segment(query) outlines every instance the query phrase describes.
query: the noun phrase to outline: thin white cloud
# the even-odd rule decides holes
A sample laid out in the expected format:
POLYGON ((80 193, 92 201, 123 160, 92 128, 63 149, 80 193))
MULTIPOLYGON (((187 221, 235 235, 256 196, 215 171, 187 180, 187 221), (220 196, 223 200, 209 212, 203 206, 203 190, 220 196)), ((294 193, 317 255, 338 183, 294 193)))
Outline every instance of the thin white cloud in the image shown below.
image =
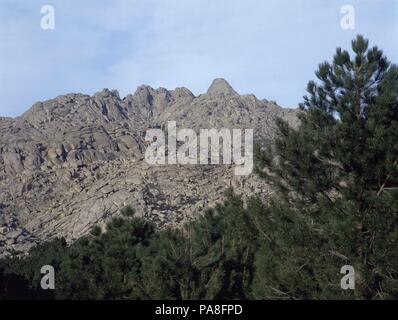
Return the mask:
POLYGON ((345 2, 340 0, 322 1, 273 0, 269 1, 249 0, 244 1, 234 0, 119 0, 51 1, 56 9, 56 30, 46 32, 39 28, 41 0, 0 0, 0 94, 4 103, 0 106, 0 115, 18 115, 35 102, 72 91, 92 93, 106 87, 118 89, 124 95, 135 90, 136 86, 145 83, 150 85, 167 87, 186 86, 197 94, 205 91, 214 77, 225 77, 241 93, 254 93, 260 98, 273 99, 286 106, 295 106, 301 99, 307 81, 311 79, 318 63, 331 58, 337 46, 348 47, 351 39, 359 32, 370 38, 372 44, 378 44, 391 59, 398 56, 397 44, 393 40, 397 31, 397 4, 392 0, 379 1, 357 0, 350 1, 357 8, 357 29, 353 31, 340 30, 340 8, 345 2))

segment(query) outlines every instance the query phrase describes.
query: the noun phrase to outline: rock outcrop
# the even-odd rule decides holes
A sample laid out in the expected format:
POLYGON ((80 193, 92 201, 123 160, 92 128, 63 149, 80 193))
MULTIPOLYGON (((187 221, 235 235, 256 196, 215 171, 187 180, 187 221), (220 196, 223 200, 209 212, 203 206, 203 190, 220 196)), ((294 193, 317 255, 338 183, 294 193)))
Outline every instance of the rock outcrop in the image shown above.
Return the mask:
POLYGON ((282 108, 272 102, 257 99, 254 95, 238 95, 224 79, 215 79, 207 93, 196 97, 187 88, 180 88, 170 91, 163 88, 155 89, 148 86, 140 86, 134 94, 121 98, 117 91, 105 89, 91 96, 82 94, 68 94, 43 102, 38 102, 22 115, 14 119, 0 117, 0 255, 7 254, 11 249, 25 252, 33 245, 62 235, 70 242, 87 233, 93 225, 105 223, 119 212, 124 205, 131 205, 137 209, 137 214, 155 222, 159 226, 182 223, 194 218, 206 208, 222 200, 225 189, 230 186, 244 196, 269 193, 268 186, 254 176, 242 177, 234 176, 232 165, 175 165, 149 166, 144 159, 146 130, 150 128, 165 128, 168 121, 176 121, 178 128, 190 128, 196 130, 207 128, 254 129, 255 138, 262 143, 269 143, 275 135, 275 120, 280 116, 295 125, 297 121, 296 110, 282 108))

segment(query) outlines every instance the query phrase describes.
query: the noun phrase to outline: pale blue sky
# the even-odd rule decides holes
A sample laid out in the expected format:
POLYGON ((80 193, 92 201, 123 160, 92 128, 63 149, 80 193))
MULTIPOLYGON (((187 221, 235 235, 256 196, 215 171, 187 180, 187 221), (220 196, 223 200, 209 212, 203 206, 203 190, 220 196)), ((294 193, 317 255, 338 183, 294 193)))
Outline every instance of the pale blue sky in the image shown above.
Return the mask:
POLYGON ((331 59, 337 46, 348 48, 351 40, 359 32, 370 39, 372 45, 378 45, 393 62, 398 62, 398 0, 222 0, 40 0, 0 0, 0 116, 17 116, 26 110, 35 102, 71 92, 93 93, 106 87, 119 90, 121 96, 134 92, 137 86, 143 84, 171 89, 180 86, 186 86, 196 94, 204 93, 215 77, 225 77, 239 93, 254 93, 259 98, 273 100, 286 107, 295 107, 301 101, 308 80, 313 79, 315 70, 320 62, 331 59), (352 4, 356 10, 356 30, 344 30, 340 29, 341 7, 346 4, 352 4), (41 5, 49 4, 55 7, 56 29, 49 31, 40 29, 41 5))

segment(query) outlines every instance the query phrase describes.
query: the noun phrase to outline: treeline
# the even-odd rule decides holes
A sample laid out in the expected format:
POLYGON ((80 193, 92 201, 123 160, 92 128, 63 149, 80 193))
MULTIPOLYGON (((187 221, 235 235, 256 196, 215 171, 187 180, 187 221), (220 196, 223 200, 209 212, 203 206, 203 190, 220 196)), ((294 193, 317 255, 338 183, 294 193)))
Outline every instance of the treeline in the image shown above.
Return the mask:
MULTIPOLYGON (((274 298, 282 294, 282 283, 273 286, 274 276, 282 272, 303 288, 297 288, 302 294, 300 298, 318 298, 316 291, 321 289, 308 270, 294 270, 295 265, 287 266, 291 257, 274 256, 268 245, 270 230, 270 223, 266 207, 256 198, 251 199, 246 207, 239 197, 228 191, 225 203, 208 212, 196 221, 181 227, 158 230, 150 222, 132 216, 133 211, 130 207, 123 210, 123 217, 113 219, 107 226, 104 233, 96 226, 89 235, 68 246, 64 240, 60 239, 33 248, 26 258, 9 258, 2 261, 3 277, 8 277, 8 288, 2 287, 3 298, 12 298, 19 297, 33 299, 205 299, 253 299, 274 298), (40 281, 43 276, 40 272, 42 265, 52 265, 55 270, 55 290, 41 290, 40 281), (309 280, 298 283, 299 278, 309 280), (289 274, 294 271, 302 276, 289 274)), ((330 275, 334 285, 324 293, 325 297, 353 297, 353 292, 343 292, 340 286, 339 261, 336 261, 336 268, 330 275)), ((288 295, 280 298, 294 298, 288 295)))
POLYGON ((91 234, 79 240, 68 247, 64 240, 56 240, 34 248, 26 258, 11 258, 3 261, 4 274, 12 274, 27 280, 33 292, 40 291, 40 270, 43 265, 52 265, 56 270, 54 298, 63 299, 247 299, 253 297, 254 261, 259 250, 262 238, 256 224, 261 223, 263 206, 254 198, 245 209, 241 200, 229 192, 227 201, 194 222, 179 228, 170 228, 158 231, 150 222, 130 216, 133 210, 129 208, 123 210, 123 217, 114 219, 106 226, 106 232, 101 232, 101 228, 94 228, 91 234))
POLYGON ((193 222, 180 227, 157 230, 151 223, 134 217, 132 208, 124 209, 122 218, 113 219, 104 231, 97 227, 90 234, 69 246, 61 239, 36 247, 24 258, 11 257, 0 262, 1 280, 0 295, 10 296, 13 283, 26 284, 26 294, 37 295, 40 291, 40 270, 43 265, 52 265, 56 271, 54 292, 46 293, 47 297, 63 299, 398 299, 398 67, 390 62, 377 47, 370 48, 366 39, 359 35, 352 43, 353 57, 349 52, 338 48, 332 62, 323 62, 316 73, 318 80, 309 82, 301 109, 299 128, 292 128, 282 120, 278 122, 279 135, 270 148, 256 150, 256 173, 271 183, 274 193, 266 204, 255 198, 245 203, 230 190, 226 201, 193 222), (349 266, 350 277, 345 278, 341 271, 343 266, 349 266))

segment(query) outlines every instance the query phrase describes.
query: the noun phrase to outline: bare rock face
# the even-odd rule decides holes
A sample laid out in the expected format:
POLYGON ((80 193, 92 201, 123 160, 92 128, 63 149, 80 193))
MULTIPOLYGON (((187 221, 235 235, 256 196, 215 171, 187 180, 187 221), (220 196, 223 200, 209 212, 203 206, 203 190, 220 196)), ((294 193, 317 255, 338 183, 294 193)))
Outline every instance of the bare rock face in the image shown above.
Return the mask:
POLYGON ((148 86, 140 86, 135 93, 121 99, 117 91, 105 89, 91 96, 80 94, 67 94, 48 101, 36 103, 24 114, 14 119, 0 117, 0 256, 6 254, 12 249, 25 252, 35 244, 57 237, 64 237, 70 242, 87 233, 94 224, 104 224, 117 214, 122 207, 130 204, 137 209, 137 214, 156 223, 159 227, 183 223, 194 218, 207 208, 223 200, 224 189, 231 187, 245 197, 257 194, 264 196, 270 192, 268 186, 253 175, 240 177, 234 176, 232 165, 173 165, 153 166, 146 163, 144 155, 147 144, 144 140, 147 128, 167 128, 167 121, 176 121, 177 127, 195 129, 254 129, 255 139, 267 144, 274 138, 276 118, 282 117, 293 125, 297 123, 297 111, 283 108, 266 100, 259 100, 253 95, 239 95, 224 79, 215 79, 206 94, 195 97, 187 88, 180 88, 170 91, 163 88, 155 89, 148 86))
POLYGON ((237 95, 237 93, 230 85, 227 81, 221 78, 218 78, 214 80, 213 81, 207 92, 208 95, 213 96, 225 95, 226 96, 232 96, 237 95))

